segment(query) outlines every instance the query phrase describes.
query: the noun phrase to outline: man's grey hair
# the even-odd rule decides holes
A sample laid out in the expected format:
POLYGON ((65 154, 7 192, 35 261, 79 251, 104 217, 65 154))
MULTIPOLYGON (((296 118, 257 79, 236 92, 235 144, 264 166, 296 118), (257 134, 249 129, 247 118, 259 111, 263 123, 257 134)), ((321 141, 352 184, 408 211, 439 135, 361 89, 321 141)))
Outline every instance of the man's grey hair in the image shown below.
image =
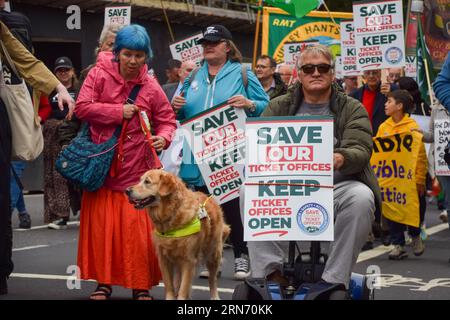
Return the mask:
POLYGON ((300 67, 302 66, 302 61, 305 55, 321 55, 325 57, 329 62, 332 68, 332 71, 334 74, 335 70, 335 61, 332 53, 328 46, 326 46, 322 44, 313 44, 315 45, 307 46, 298 56, 297 63, 296 68, 297 66, 297 71, 300 71, 300 67))

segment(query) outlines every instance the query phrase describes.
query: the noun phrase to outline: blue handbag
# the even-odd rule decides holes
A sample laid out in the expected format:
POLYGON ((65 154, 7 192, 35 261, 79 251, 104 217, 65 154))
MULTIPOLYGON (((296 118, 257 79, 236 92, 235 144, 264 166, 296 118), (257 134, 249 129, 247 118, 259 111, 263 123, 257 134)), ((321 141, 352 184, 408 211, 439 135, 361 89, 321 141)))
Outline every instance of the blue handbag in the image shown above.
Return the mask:
MULTIPOLYGON (((117 127, 112 137, 103 143, 97 144, 93 142, 90 135, 89 124, 84 123, 79 133, 65 149, 61 151, 56 160, 55 166, 57 171, 67 180, 83 189, 92 192, 98 190, 103 184, 109 172, 115 151, 122 128, 122 126, 117 127)), ((137 84, 132 90, 126 102, 133 105, 141 86, 137 84)))

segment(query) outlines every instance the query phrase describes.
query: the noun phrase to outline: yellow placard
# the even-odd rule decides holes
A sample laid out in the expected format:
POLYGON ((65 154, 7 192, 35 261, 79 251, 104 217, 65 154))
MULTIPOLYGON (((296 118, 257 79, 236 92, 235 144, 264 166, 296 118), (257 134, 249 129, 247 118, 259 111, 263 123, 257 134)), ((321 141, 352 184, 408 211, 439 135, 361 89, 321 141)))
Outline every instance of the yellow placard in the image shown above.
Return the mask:
POLYGON ((382 196, 382 214, 388 219, 400 223, 416 227, 419 227, 420 220, 418 194, 416 186, 416 179, 415 175, 418 157, 422 139, 422 135, 416 132, 405 132, 389 136, 377 137, 373 138, 374 149, 371 159, 371 165, 378 179, 382 196))

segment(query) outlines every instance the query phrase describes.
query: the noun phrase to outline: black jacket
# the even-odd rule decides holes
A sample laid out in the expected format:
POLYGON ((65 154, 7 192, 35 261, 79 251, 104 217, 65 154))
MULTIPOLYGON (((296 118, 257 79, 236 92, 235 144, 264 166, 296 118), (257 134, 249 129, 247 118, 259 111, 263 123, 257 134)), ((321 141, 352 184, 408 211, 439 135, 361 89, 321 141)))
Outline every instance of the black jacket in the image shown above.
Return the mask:
POLYGON ((170 103, 174 95, 179 84, 178 82, 175 83, 170 83, 162 85, 162 88, 167 97, 170 103))
MULTIPOLYGON (((381 83, 376 90, 376 94, 373 112, 372 117, 372 127, 373 137, 377 133, 379 126, 389 117, 385 115, 384 106, 387 100, 386 96, 380 92, 381 83)), ((362 103, 364 90, 368 89, 367 85, 364 85, 351 93, 350 96, 358 100, 362 103)), ((391 91, 397 90, 398 86, 391 83, 391 91)))

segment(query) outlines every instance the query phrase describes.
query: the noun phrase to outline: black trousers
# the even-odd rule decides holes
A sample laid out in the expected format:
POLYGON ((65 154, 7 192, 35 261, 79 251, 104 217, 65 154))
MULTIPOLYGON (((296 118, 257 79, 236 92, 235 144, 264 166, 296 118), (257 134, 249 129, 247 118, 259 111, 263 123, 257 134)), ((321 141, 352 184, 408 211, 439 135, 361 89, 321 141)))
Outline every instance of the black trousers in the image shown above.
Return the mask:
POLYGON ((11 176, 10 171, 11 149, 11 130, 8 115, 2 100, 0 98, 0 277, 9 276, 12 272, 13 268, 12 255, 12 233, 11 220, 10 197, 10 180, 11 176))
MULTIPOLYGON (((239 258, 243 254, 248 254, 248 248, 246 242, 244 242, 243 227, 240 212, 239 198, 236 198, 221 205, 224 214, 225 222, 230 225, 231 228, 230 239, 233 246, 233 250, 235 258, 239 258)), ((200 191, 206 194, 210 194, 206 186, 201 187, 195 187, 195 191, 200 191)))

